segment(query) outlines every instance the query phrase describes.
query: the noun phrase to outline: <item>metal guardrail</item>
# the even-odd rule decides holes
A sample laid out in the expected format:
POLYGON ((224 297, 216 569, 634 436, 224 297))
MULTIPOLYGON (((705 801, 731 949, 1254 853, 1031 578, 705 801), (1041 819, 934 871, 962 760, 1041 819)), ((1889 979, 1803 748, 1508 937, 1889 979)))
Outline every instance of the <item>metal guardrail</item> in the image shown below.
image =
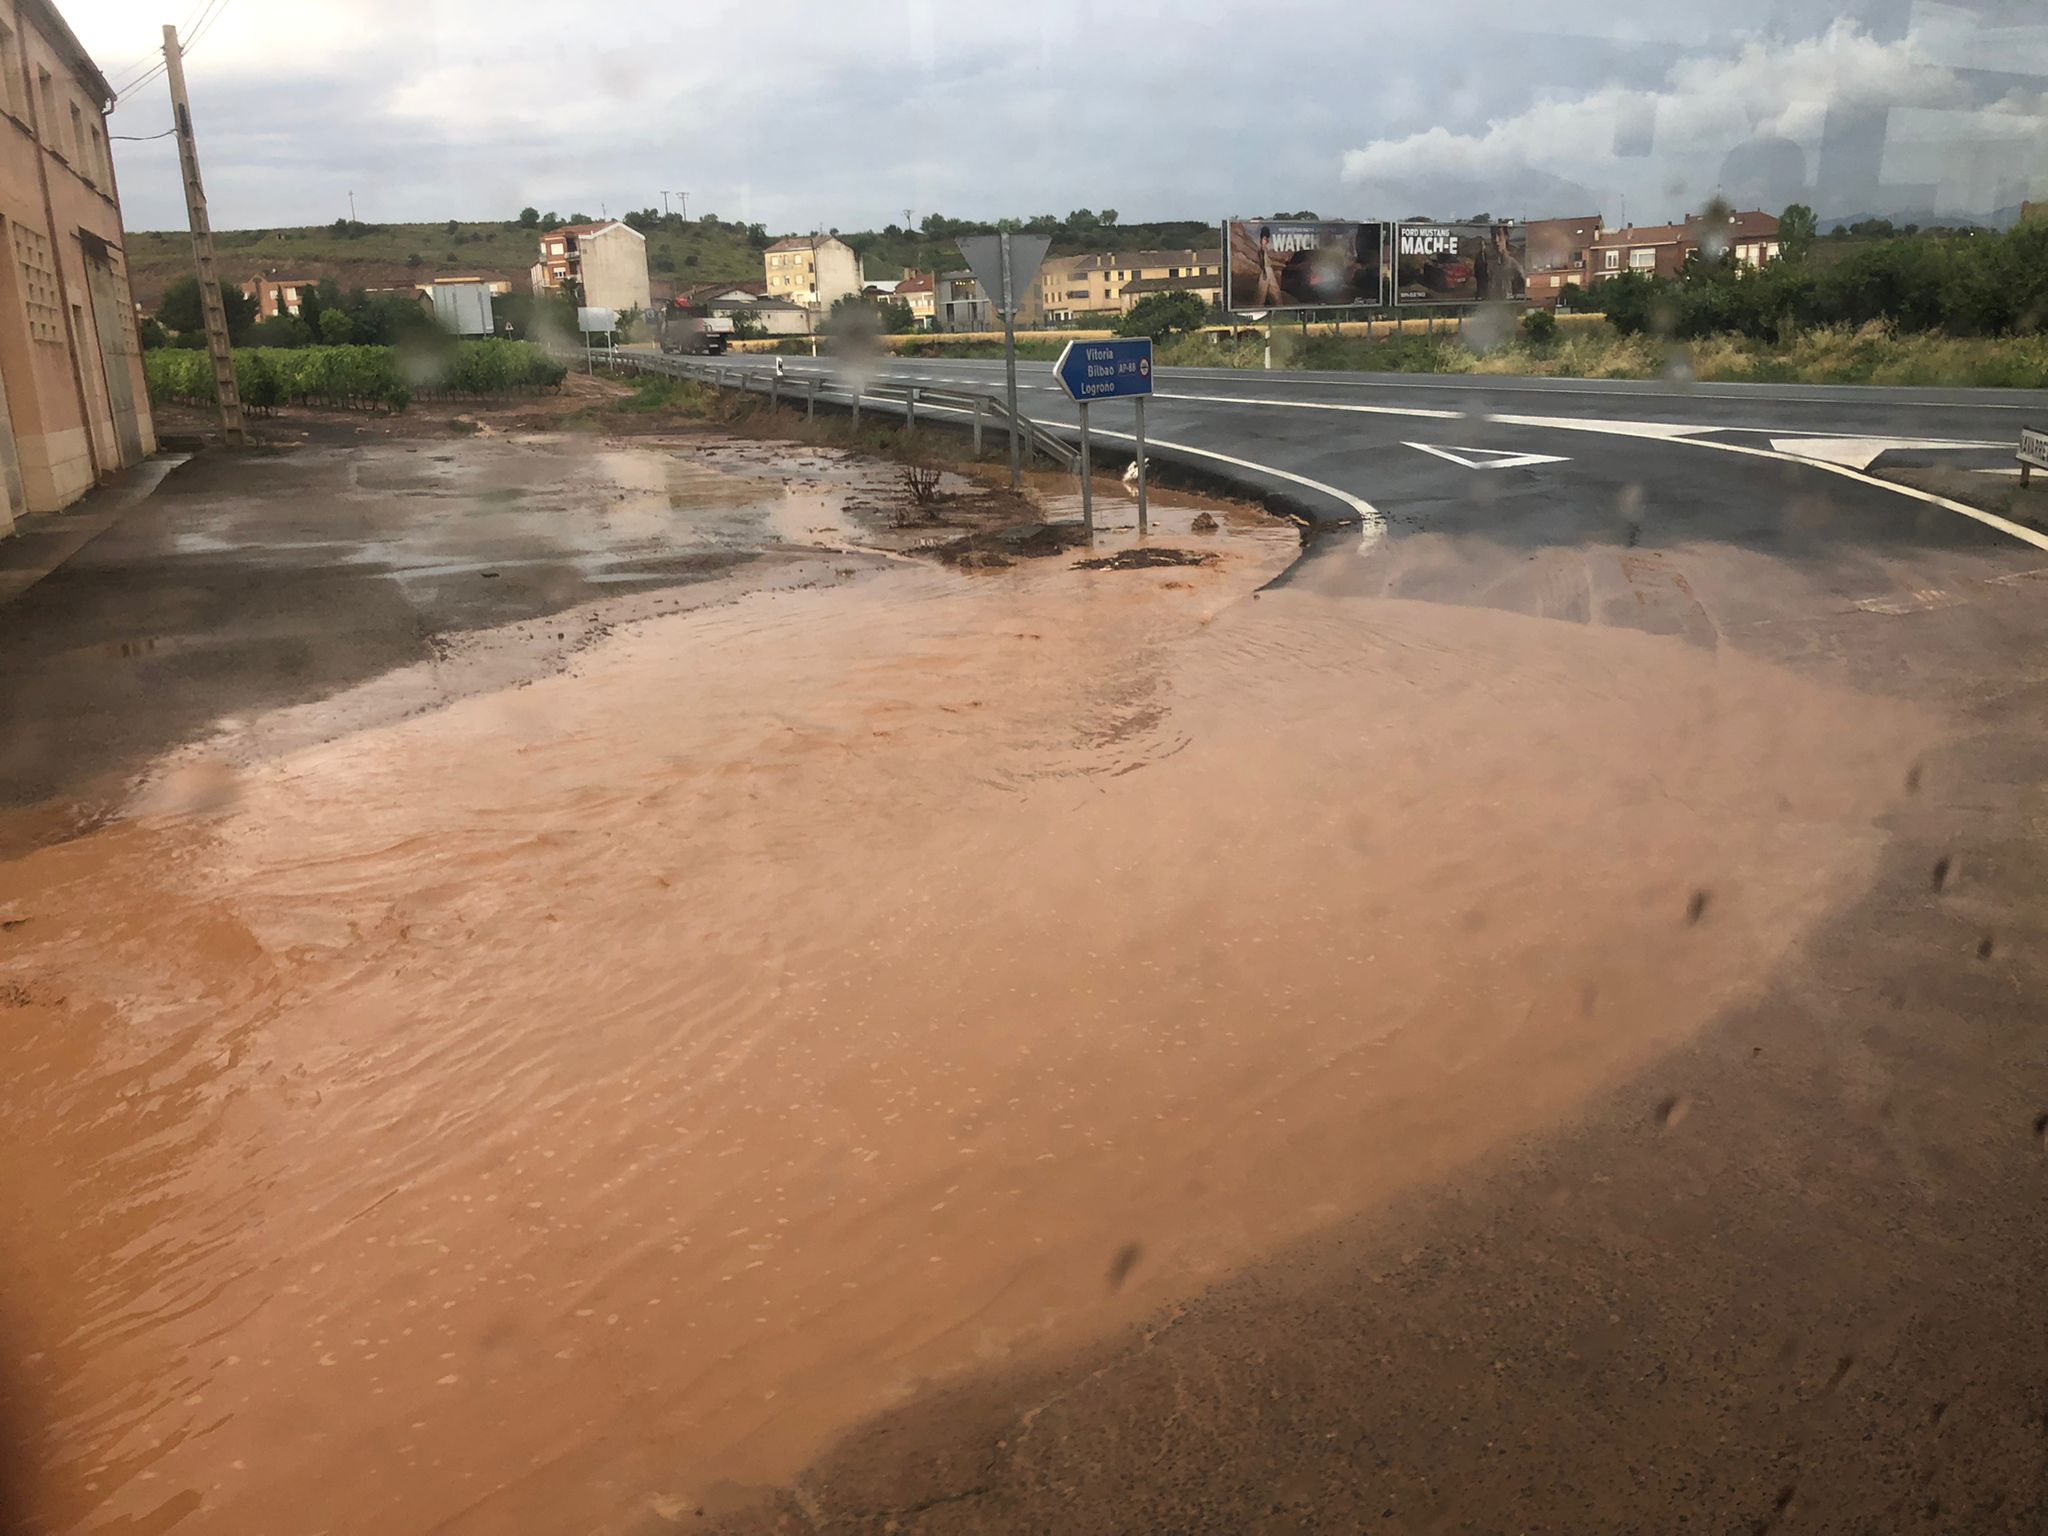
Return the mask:
MULTIPOLYGON (((749 367, 713 358, 624 350, 570 349, 565 355, 587 364, 691 380, 766 396, 772 404, 802 404, 810 417, 820 404, 849 410, 857 427, 864 408, 902 416, 910 429, 917 427, 921 415, 929 413, 935 425, 941 417, 964 418, 947 424, 965 426, 972 434, 974 452, 981 453, 985 427, 1007 433, 1011 421, 1003 399, 998 394, 882 381, 859 383, 837 374, 810 370, 778 376, 768 367, 749 367)), ((1020 414, 1016 423, 1025 451, 1037 451, 1070 473, 1079 473, 1080 451, 1020 414)))

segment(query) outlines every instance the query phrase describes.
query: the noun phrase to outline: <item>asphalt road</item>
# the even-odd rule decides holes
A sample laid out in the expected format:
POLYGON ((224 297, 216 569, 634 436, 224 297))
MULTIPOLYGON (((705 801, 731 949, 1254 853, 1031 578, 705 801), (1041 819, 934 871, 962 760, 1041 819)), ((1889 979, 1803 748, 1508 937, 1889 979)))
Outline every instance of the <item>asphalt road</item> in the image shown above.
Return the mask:
MULTIPOLYGON (((1312 526, 1308 558, 1286 579, 1338 594, 1423 596, 1739 640, 1794 616, 1941 602, 2048 564, 2048 532, 1882 476, 1893 463, 1945 464, 1963 477, 2012 467, 2019 425, 2042 415, 2028 391, 1977 391, 1162 369, 1148 411, 1149 458, 1257 493, 1312 526)), ((997 360, 893 359, 874 363, 862 377, 886 385, 1000 391, 1003 369, 997 360)), ((1046 363, 1018 365, 1024 414, 1071 438, 1078 415, 1046 363)), ((1112 471, 1131 455, 1134 409, 1116 402, 1093 409, 1093 435, 1112 471)), ((834 360, 783 359, 788 388, 814 378, 843 389, 850 373, 834 360)), ((762 375, 774 362, 755 356, 724 359, 727 368, 762 375)))

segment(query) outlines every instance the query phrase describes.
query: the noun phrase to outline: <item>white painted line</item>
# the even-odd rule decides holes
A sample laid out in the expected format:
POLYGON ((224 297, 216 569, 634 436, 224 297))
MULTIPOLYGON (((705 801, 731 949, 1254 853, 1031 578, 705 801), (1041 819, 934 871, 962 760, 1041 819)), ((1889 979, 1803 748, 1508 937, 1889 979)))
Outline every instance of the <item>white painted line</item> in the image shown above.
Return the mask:
POLYGON ((1566 456, 1549 455, 1450 445, 1441 446, 1406 440, 1405 445, 1472 470, 1495 470, 1544 464, 1571 462, 1566 456), (1464 455, 1483 455, 1487 457, 1473 458, 1464 455))
MULTIPOLYGON (((1386 522, 1384 516, 1367 501, 1335 487, 1283 469, 1148 435, 1147 446, 1169 449, 1222 463, 1295 484, 1334 499, 1352 509, 1361 521, 1362 535, 1359 553, 1365 554, 1384 537, 1386 522)), ((1135 435, 1091 427, 1091 436, 1113 438, 1135 443, 1135 435)), ((1034 420, 1034 424, 1057 429, 1066 424, 1034 420)))
POLYGON ((2048 551, 2048 536, 1983 510, 1921 489, 1884 480, 1847 466, 1766 449, 1711 440, 1695 434, 1716 429, 1709 427, 1674 427, 1670 424, 1589 421, 1585 419, 1506 415, 1494 415, 1486 418, 1496 423, 1656 438, 1708 449, 1802 465, 1848 478, 1884 491, 1922 501, 1991 527, 2035 548, 2048 551))

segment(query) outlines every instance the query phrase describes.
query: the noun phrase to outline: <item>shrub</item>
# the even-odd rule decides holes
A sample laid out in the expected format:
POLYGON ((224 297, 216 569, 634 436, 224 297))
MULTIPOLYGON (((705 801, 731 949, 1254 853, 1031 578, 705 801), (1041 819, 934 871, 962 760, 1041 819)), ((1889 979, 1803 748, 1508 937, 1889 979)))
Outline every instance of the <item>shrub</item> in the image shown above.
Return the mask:
MULTIPOLYGON (((557 387, 566 375, 566 366, 531 344, 487 340, 460 342, 422 363, 418 358, 403 359, 395 347, 347 345, 236 349, 237 386, 249 406, 266 410, 286 404, 403 410, 416 393, 487 396, 557 387), (421 377, 408 378, 408 361, 421 377)), ((202 351, 163 347, 143 355, 151 400, 211 404, 216 397, 209 356, 202 351)))
POLYGON ((1116 335, 1127 337, 1146 336, 1158 342, 1174 334, 1197 330, 1208 318, 1208 306, 1202 298, 1186 289, 1147 294, 1116 322, 1116 335))
POLYGON ((1532 346, 1547 346, 1555 342, 1559 329, 1556 316, 1547 310, 1535 309, 1524 316, 1521 325, 1522 338, 1532 346))

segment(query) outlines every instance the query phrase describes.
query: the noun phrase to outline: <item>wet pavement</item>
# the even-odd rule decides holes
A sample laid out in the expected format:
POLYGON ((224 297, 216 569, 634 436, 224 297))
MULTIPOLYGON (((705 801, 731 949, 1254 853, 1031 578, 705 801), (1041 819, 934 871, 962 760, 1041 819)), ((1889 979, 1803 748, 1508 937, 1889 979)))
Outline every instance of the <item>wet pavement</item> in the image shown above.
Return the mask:
MULTIPOLYGON (((1987 567, 1941 602, 1859 608, 1812 566, 1722 547, 1546 555, 1452 529, 1361 548, 1241 516, 1206 537, 1168 508, 1157 541, 1213 560, 1091 571, 1074 554, 967 572, 904 559, 886 472, 826 450, 536 440, 334 448, 192 465, 0 614, 0 682, 30 728, 11 736, 0 913, 8 1271, 0 1292, 26 1529, 430 1531, 1676 1528, 2031 1528, 2041 1517, 2043 1333, 2024 1300, 2042 1262, 2039 989, 2039 593, 1987 567)), ((1101 555, 1133 544, 1114 502, 1101 555)))

